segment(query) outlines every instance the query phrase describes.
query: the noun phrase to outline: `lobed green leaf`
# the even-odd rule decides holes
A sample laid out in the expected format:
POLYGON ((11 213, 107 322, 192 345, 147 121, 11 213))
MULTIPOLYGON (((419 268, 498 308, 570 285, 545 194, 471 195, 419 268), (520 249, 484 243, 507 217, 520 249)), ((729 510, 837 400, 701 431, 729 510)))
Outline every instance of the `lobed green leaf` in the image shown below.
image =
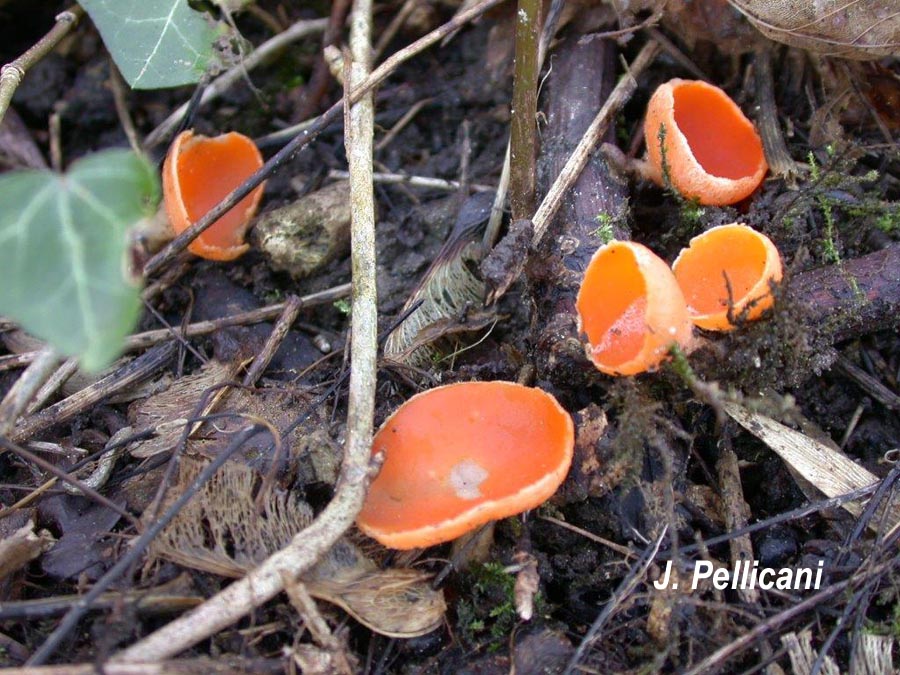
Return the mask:
POLYGON ((137 89, 164 88, 196 83, 211 64, 216 62, 215 42, 222 32, 219 27, 203 14, 192 9, 186 0, 79 0, 98 29, 106 46, 122 74, 131 87, 137 89))
POLYGON ((132 330, 140 313, 139 287, 128 271, 129 228, 154 211, 160 194, 155 172, 147 162, 130 151, 110 150, 79 160, 64 176, 48 171, 18 171, 0 175, 0 268, 4 282, 0 283, 0 312, 68 356, 79 356, 83 369, 95 371, 109 364, 121 351, 123 340, 132 330))

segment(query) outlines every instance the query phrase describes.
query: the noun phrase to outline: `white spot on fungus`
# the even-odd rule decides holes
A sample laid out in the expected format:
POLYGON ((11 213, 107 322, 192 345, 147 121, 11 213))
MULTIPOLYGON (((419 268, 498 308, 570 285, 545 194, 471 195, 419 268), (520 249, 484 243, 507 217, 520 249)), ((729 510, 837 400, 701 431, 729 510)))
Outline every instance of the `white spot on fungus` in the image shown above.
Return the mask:
POLYGON ((480 484, 488 477, 488 473, 485 469, 475 462, 471 460, 463 460, 455 465, 451 470, 449 478, 449 483, 459 498, 465 500, 473 500, 481 497, 480 484))

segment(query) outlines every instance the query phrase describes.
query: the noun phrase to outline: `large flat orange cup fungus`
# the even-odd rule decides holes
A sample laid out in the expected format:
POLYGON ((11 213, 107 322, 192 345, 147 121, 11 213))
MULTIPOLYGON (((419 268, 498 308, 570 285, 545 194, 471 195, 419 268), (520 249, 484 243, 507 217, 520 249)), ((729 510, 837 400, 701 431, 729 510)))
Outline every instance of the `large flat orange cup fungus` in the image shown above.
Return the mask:
POLYGON ((685 297, 692 320, 698 327, 710 330, 729 331, 736 327, 732 320, 755 320, 773 305, 772 285, 782 280, 782 266, 779 252, 769 238, 745 225, 734 223, 713 228, 693 238, 687 248, 683 249, 673 264, 673 271, 685 297))
POLYGON ((485 523, 534 508, 551 497, 568 473, 574 448, 574 426, 570 416, 549 393, 513 383, 496 381, 456 383, 432 389, 414 396, 388 418, 373 439, 372 453, 384 453, 384 465, 371 485, 357 524, 361 530, 387 547, 399 549, 423 547, 449 541, 485 523))
POLYGON ((587 267, 576 301, 580 334, 585 334, 588 340, 587 355, 599 370, 610 375, 632 375, 654 369, 665 359, 672 343, 688 348, 691 342, 692 326, 684 297, 668 265, 645 246, 629 241, 614 241, 598 249, 587 267))
MULTIPOLYGON (((199 220, 226 196, 264 165, 262 157, 253 140, 234 131, 215 137, 205 137, 187 129, 174 140, 165 160, 163 170, 163 185, 165 208, 175 233, 179 234, 199 220)), ((261 184, 189 244, 189 250, 199 256, 216 261, 230 261, 242 255, 249 247, 244 241, 245 233, 262 197, 265 184, 261 184)))
POLYGON ((645 119, 645 137, 650 167, 650 178, 663 185, 665 171, 673 188, 688 199, 697 199, 701 204, 712 205, 734 204, 750 195, 759 185, 768 169, 760 137, 751 121, 746 118, 738 106, 719 88, 703 82, 674 79, 659 86, 650 99, 645 119))

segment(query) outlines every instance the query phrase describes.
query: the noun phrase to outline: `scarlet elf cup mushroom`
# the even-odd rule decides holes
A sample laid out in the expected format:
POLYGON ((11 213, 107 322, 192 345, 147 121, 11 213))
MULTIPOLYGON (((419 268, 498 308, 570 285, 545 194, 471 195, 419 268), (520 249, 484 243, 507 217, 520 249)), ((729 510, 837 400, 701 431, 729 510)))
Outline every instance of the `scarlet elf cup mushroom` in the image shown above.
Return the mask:
MULTIPOLYGON (((176 235, 181 233, 204 216, 225 197, 264 165, 262 157, 254 141, 235 131, 214 137, 206 137, 187 130, 177 136, 167 155, 163 169, 163 186, 165 209, 176 235)), ((242 255, 249 247, 244 241, 244 235, 258 207, 264 188, 264 182, 228 211, 189 245, 189 250, 199 256, 216 261, 230 261, 242 255)))
POLYGON ((614 241, 601 247, 593 256, 586 270, 576 301, 579 331, 588 338, 587 355, 600 371, 610 375, 632 375, 654 369, 664 360, 673 344, 688 348, 691 342, 692 326, 684 296, 669 266, 646 246, 628 241, 614 241))
POLYGON ((759 134, 737 105, 719 88, 701 81, 674 79, 659 86, 648 103, 644 126, 648 160, 644 170, 652 180, 662 185, 667 178, 673 188, 688 199, 695 199, 706 205, 722 205, 733 204, 749 196, 759 185, 768 169, 759 134))
POLYGON ((551 497, 568 473, 574 448, 574 426, 571 418, 550 393, 506 381, 456 383, 425 391, 411 398, 387 419, 373 438, 372 455, 383 453, 385 461, 369 490, 357 522, 358 528, 387 547, 401 549, 424 547, 449 541, 485 523, 534 508, 551 497))
POLYGON ((734 329, 736 320, 756 320, 775 303, 771 287, 782 279, 782 265, 778 250, 769 238, 744 224, 733 223, 713 228, 693 238, 673 263, 673 271, 687 302, 692 321, 699 327, 709 330, 729 331, 734 329))

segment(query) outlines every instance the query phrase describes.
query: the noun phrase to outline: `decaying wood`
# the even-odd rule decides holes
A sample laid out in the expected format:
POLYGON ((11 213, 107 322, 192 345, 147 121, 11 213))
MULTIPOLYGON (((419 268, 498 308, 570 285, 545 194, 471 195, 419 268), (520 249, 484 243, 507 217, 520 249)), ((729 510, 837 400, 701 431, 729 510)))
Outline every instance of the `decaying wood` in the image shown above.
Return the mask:
MULTIPOLYGON (((617 238, 628 239, 627 217, 628 213, 627 187, 616 181, 602 157, 584 155, 584 166, 571 188, 556 195, 560 210, 526 270, 530 283, 534 310, 533 321, 539 378, 566 380, 594 370, 587 361, 577 330, 574 303, 584 270, 592 255, 603 242, 598 233, 598 216, 608 219, 617 238)), ((559 181, 576 149, 612 90, 617 74, 615 44, 607 40, 569 40, 561 45, 553 57, 553 69, 545 84, 545 111, 547 121, 538 162, 541 193, 545 194, 554 189, 550 184, 559 181)), ((546 198, 534 219, 545 211, 546 198)), ((533 239, 540 239, 536 221, 533 239)))
POLYGON ((835 343, 877 331, 895 328, 900 324, 900 243, 893 243, 884 249, 838 264, 815 269, 799 274, 793 278, 787 288, 785 301, 795 304, 801 311, 803 322, 835 343))

